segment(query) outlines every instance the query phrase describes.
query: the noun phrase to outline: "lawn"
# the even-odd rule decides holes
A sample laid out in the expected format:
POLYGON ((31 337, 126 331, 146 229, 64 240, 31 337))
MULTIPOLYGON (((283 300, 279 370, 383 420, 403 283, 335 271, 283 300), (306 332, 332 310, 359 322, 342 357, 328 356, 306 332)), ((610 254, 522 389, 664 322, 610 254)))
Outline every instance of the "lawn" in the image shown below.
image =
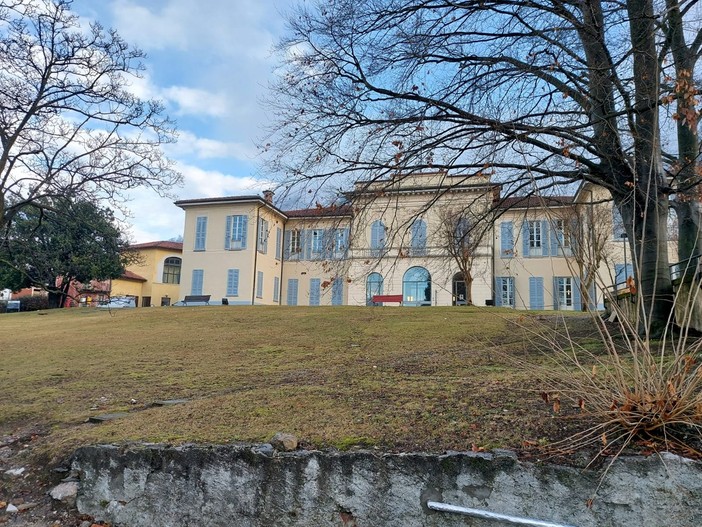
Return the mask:
MULTIPOLYGON (((200 442, 265 441, 278 431, 292 432, 309 448, 364 446, 388 450, 442 451, 502 447, 520 448, 524 444, 544 443, 563 434, 564 421, 552 418, 551 409, 539 397, 541 386, 537 376, 519 364, 548 362, 549 356, 537 351, 525 330, 562 322, 555 317, 484 308, 222 307, 136 309, 109 312, 92 309, 79 309, 0 315, 0 435, 28 425, 45 431, 44 444, 54 455, 64 455, 80 444, 103 442, 200 442), (127 417, 101 424, 86 423, 91 415, 128 411, 127 417), (186 404, 152 408, 153 400, 188 399, 186 404)), ((590 339, 596 332, 586 317, 567 317, 582 339, 590 339)))

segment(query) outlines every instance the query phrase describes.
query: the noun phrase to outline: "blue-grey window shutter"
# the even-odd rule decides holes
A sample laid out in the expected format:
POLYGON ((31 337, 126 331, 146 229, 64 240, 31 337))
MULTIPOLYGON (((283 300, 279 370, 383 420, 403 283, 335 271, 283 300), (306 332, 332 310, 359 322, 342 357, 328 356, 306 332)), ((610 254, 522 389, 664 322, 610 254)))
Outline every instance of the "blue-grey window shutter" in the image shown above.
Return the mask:
POLYGON ((349 247, 350 233, 350 228, 346 228, 344 229, 343 230, 343 246, 342 251, 344 255, 347 253, 349 247))
POLYGON ((197 217, 196 224, 196 232, 195 239, 194 250, 199 251, 204 251, 206 246, 207 217, 197 217))
POLYGON ((231 248, 232 226, 232 222, 233 216, 227 216, 226 219, 225 240, 224 244, 225 250, 229 250, 231 248))
POLYGON ((512 222, 502 222, 500 228, 500 241, 501 245, 500 252, 502 258, 509 258, 513 257, 514 247, 513 226, 512 222))
POLYGON ((549 238, 550 226, 548 220, 542 220, 541 223, 541 232, 542 256, 549 256, 549 238))
POLYGON ((273 288, 273 301, 275 302, 279 302, 280 280, 278 276, 274 277, 273 288))
POLYGON ((309 306, 316 306, 320 305, 321 281, 319 278, 310 278, 310 289, 309 306))
POLYGON ((276 241, 275 258, 279 260, 281 259, 281 251, 282 235, 282 231, 280 227, 276 227, 276 241))
POLYGON ((573 277, 571 282, 572 286, 572 290, 573 306, 576 311, 582 311, 582 306, 581 283, 579 277, 573 277))
POLYGON ((572 255, 572 252, 579 250, 579 245, 581 242, 581 236, 585 234, 581 231, 580 226, 577 219, 572 219, 569 223, 570 229, 568 233, 564 233, 564 237, 568 236, 568 240, 571 246, 565 250, 568 254, 568 255, 572 255))
POLYGON ((301 241, 303 249, 304 259, 309 260, 313 259, 312 258, 313 229, 308 229, 300 231, 301 241))
POLYGON ((381 220, 377 220, 372 223, 371 228, 371 249, 378 250, 382 250, 385 245, 385 226, 381 220))
POLYGON ((248 217, 244 215, 241 216, 242 228, 242 240, 241 238, 242 249, 246 249, 247 245, 248 223, 248 217))
POLYGON ((262 298, 263 297, 264 275, 263 271, 257 271, 256 297, 258 298, 262 298))
POLYGON ((238 296, 239 274, 239 269, 228 269, 227 274, 227 296, 238 296))
POLYGON ((412 223, 411 230, 411 247, 413 250, 414 254, 420 254, 426 247, 427 234, 426 233, 427 229, 425 221, 421 219, 417 219, 412 223))
POLYGON ((529 222, 525 219, 522 224, 522 235, 523 253, 523 257, 531 257, 530 250, 530 235, 529 222))
POLYGON ((557 277, 553 277, 553 309, 558 311, 559 307, 559 280, 561 280, 557 277))
POLYGON ((283 240, 283 250, 284 258, 285 260, 289 260, 291 255, 290 251, 290 247, 292 232, 291 230, 287 230, 284 235, 283 240))
POLYGON ((269 227, 269 223, 266 219, 263 222, 263 254, 267 254, 268 252, 268 241, 269 233, 268 231, 269 227))
POLYGON ((193 269, 192 274, 191 295, 202 295, 204 278, 204 270, 200 269, 193 269))
POLYGON ((342 277, 338 276, 333 279, 332 285, 332 305, 343 305, 343 281, 342 277))
POLYGON ((544 310, 544 296, 543 277, 529 277, 529 289, 530 309, 537 310, 544 310))
POLYGON ((495 292, 494 297, 495 306, 502 307, 502 281, 505 279, 501 277, 495 277, 495 292))
POLYGON ((298 292, 298 279, 288 279, 287 296, 287 305, 293 306, 297 306, 298 292))
POLYGON ((558 225, 555 219, 553 223, 549 224, 549 229, 550 237, 549 235, 550 245, 550 256, 559 256, 559 248, 562 248, 563 241, 561 237, 564 233, 559 232, 557 227, 558 225))

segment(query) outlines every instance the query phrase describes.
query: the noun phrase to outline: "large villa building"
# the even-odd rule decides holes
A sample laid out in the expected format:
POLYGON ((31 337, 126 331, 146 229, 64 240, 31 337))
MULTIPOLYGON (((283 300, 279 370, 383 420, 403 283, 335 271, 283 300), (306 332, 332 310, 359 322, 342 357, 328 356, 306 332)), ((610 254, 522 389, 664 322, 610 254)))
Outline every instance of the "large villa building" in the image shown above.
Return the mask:
POLYGON ((274 204, 274 193, 184 200, 175 203, 185 211, 179 296, 210 295, 212 302, 240 305, 369 305, 380 300, 410 306, 431 305, 444 306, 465 304, 470 291, 474 305, 510 306, 519 309, 581 310, 584 306, 602 307, 604 289, 623 284, 633 272, 624 260, 624 245, 613 210, 602 190, 584 184, 573 197, 500 198, 500 187, 487 179, 436 172, 413 174, 389 180, 356 183, 343 205, 284 211, 274 204), (468 292, 458 258, 468 258, 472 284, 468 292), (455 243, 463 244, 460 251, 450 250, 455 243))

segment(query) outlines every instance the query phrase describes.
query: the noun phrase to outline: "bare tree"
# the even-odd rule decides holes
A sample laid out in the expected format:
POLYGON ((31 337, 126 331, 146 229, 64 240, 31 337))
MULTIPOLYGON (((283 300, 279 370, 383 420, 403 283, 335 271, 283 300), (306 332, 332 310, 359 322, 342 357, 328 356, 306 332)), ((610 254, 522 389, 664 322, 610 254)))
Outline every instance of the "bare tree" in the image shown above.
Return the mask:
POLYGON ((446 251, 456 265, 463 279, 466 289, 466 305, 473 305, 472 286, 474 280, 473 269, 476 258, 489 258, 493 256, 488 252, 482 251, 486 246, 486 241, 492 236, 493 222, 496 213, 489 211, 478 211, 474 208, 464 208, 447 208, 440 211, 438 215, 439 219, 436 236, 442 249, 446 251))
MULTIPOLYGON (((358 173, 371 173, 371 179, 426 168, 448 168, 469 174, 494 174, 506 193, 527 192, 586 180, 608 189, 622 215, 635 256, 648 325, 661 326, 668 322, 674 300, 668 268, 666 221, 670 195, 684 191, 683 207, 697 210, 698 158, 696 123, 691 114, 695 92, 691 76, 702 46, 702 32, 694 19, 700 9, 695 0, 627 0, 623 2, 502 0, 453 2, 442 0, 344 0, 295 9, 289 16, 290 36, 279 46, 284 60, 271 104, 279 118, 266 144, 271 170, 283 175, 284 183, 316 186, 345 174, 359 180, 358 173), (678 111, 668 119, 690 141, 678 143, 679 152, 665 153, 661 147, 660 126, 667 114, 666 101, 678 103, 678 111)), ((699 251, 699 239, 681 227, 681 231, 699 251)))
POLYGON ((174 124, 162 115, 162 105, 156 101, 142 101, 129 90, 129 79, 139 74, 143 53, 131 48, 112 30, 106 30, 96 23, 84 28, 70 9, 73 0, 0 0, 0 230, 4 232, 18 212, 29 205, 41 206, 59 197, 82 199, 110 198, 113 203, 121 196, 120 192, 142 185, 149 186, 162 193, 181 181, 181 177, 160 150, 160 144, 174 141, 174 124))

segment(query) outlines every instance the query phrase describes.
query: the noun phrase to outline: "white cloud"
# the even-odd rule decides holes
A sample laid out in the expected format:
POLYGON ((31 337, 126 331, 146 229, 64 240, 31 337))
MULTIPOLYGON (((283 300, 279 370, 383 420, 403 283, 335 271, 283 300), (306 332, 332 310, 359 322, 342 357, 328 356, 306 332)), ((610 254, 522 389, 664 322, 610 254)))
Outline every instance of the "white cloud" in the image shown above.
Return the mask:
POLYGON ((224 117, 228 112, 228 108, 229 104, 226 95, 206 91, 206 90, 181 86, 171 86, 162 90, 163 97, 177 106, 176 114, 205 115, 215 117, 224 117))
POLYGON ((231 158, 248 162, 252 160, 257 153, 253 145, 249 146, 240 143, 232 142, 227 142, 205 138, 201 138, 190 132, 180 130, 177 144, 171 145, 166 149, 169 154, 173 156, 177 155, 180 156, 192 154, 201 159, 231 158))
MULTIPOLYGON (((143 188, 132 191, 129 206, 132 215, 125 220, 132 226, 128 231, 132 240, 137 243, 169 239, 183 234, 184 212, 173 204, 173 199, 163 198, 150 190, 143 188)), ((184 185, 177 193, 179 199, 188 199, 246 194, 260 194, 263 189, 268 188, 268 183, 249 176, 240 177, 217 171, 208 171, 188 164, 180 163, 177 168, 184 175, 184 185)))

